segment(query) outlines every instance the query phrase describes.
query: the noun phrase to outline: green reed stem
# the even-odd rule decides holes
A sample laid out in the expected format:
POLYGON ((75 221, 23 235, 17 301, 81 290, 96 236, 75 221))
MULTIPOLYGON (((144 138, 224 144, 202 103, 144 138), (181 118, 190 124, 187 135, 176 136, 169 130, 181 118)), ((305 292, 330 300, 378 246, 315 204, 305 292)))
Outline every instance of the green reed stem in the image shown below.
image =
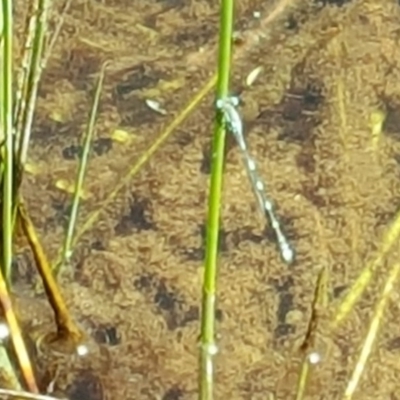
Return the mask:
POLYGON ((2 236, 3 244, 2 251, 3 271, 7 283, 10 282, 12 259, 12 242, 13 188, 13 154, 14 150, 13 145, 13 100, 12 89, 13 85, 12 52, 12 32, 13 28, 12 3, 8 0, 2 0, 2 29, 3 35, 1 57, 1 93, 0 97, 1 103, 1 139, 5 141, 1 152, 2 162, 1 166, 3 191, 2 195, 2 236))
POLYGON ((39 83, 43 68, 43 62, 44 44, 48 26, 48 12, 51 2, 48 0, 39 0, 38 3, 37 15, 32 15, 28 31, 33 37, 28 36, 27 40, 28 44, 32 43, 32 47, 25 48, 29 55, 27 58, 29 62, 28 66, 22 68, 27 68, 26 75, 26 99, 21 99, 21 104, 16 105, 23 107, 20 109, 22 121, 16 121, 18 129, 16 133, 18 144, 18 162, 21 168, 25 165, 30 141, 32 124, 35 108, 39 83))
MULTIPOLYGON (((199 399, 204 400, 211 400, 213 396, 214 368, 214 357, 217 348, 215 342, 215 311, 218 245, 219 237, 221 194, 223 179, 223 171, 226 129, 221 112, 217 109, 213 141, 211 163, 211 175, 208 210, 206 249, 203 283, 203 294, 201 328, 200 376, 199 381, 199 399)), ((217 99, 225 99, 229 94, 229 87, 231 56, 234 0, 222 0, 220 11, 220 31, 217 92, 217 99)))
POLYGON ((61 263, 55 265, 55 274, 57 274, 61 268, 69 263, 70 258, 72 255, 72 247, 78 214, 79 204, 83 188, 84 179, 87 167, 92 140, 94 133, 95 122, 97 116, 99 103, 104 80, 105 70, 107 63, 104 63, 99 76, 95 94, 89 118, 89 122, 87 130, 85 133, 83 142, 83 151, 78 170, 77 178, 75 184, 74 194, 69 222, 62 252, 61 263))

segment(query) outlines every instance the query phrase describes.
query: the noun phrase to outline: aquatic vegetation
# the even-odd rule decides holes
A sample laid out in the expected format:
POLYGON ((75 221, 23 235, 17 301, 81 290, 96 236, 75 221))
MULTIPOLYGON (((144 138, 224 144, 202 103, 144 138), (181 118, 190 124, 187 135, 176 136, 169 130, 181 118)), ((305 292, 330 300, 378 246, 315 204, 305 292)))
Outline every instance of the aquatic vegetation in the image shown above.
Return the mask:
POLYGON ((31 1, 28 8, 1 1, 0 156, 1 195, 0 352, 0 396, 49 400, 53 398, 87 399, 160 397, 166 400, 189 398, 346 399, 395 398, 398 349, 396 287, 400 269, 396 246, 400 233, 398 209, 398 60, 396 35, 399 18, 397 2, 381 4, 371 1, 255 1, 129 2, 71 2, 31 1))

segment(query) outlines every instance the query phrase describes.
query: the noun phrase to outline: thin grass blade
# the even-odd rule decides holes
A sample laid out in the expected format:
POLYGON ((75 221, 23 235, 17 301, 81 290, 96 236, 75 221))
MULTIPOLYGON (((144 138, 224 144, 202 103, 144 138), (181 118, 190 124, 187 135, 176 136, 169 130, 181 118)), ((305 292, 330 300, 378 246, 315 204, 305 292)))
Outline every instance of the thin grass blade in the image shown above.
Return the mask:
POLYGON ((87 130, 84 136, 83 152, 80 160, 74 193, 70 217, 63 247, 61 263, 54 266, 54 274, 57 275, 62 267, 66 266, 69 262, 70 258, 72 254, 73 240, 78 214, 79 204, 83 187, 84 179, 87 167, 91 145, 94 134, 94 128, 104 79, 107 63, 105 63, 102 68, 98 80, 92 107, 89 118, 89 122, 87 130))
POLYGON ((369 328, 368 332, 358 359, 344 394, 344 400, 351 400, 359 384, 362 375, 365 369, 366 364, 373 348, 374 343, 377 337, 378 333, 390 295, 393 290, 395 283, 398 278, 400 270, 400 263, 396 263, 392 268, 387 279, 379 300, 374 312, 369 328))
MULTIPOLYGON (((72 246, 93 226, 104 211, 112 202, 116 196, 140 170, 157 151, 164 142, 168 139, 178 126, 182 124, 199 105, 206 96, 213 88, 216 84, 217 76, 213 75, 211 79, 206 83, 198 93, 185 107, 171 123, 165 129, 152 144, 134 164, 126 174, 121 178, 116 186, 102 203, 100 208, 91 213, 81 228, 77 232, 73 240, 72 246)), ((61 251, 55 262, 55 265, 61 264, 62 254, 61 251)))
POLYGON ((332 330, 336 330, 346 318, 358 300, 361 296, 379 267, 380 267, 384 259, 400 235, 400 213, 398 213, 390 226, 384 236, 382 244, 378 255, 373 262, 366 266, 352 286, 348 293, 339 305, 335 314, 332 330))
POLYGON ((13 84, 13 70, 12 61, 13 57, 12 48, 13 17, 12 12, 12 2, 6 0, 2 0, 2 11, 3 41, 1 49, 1 97, 1 126, 2 136, 5 140, 4 145, 1 150, 3 162, 2 169, 3 174, 2 181, 3 185, 2 208, 2 262, 3 272, 7 285, 10 280, 12 264, 12 241, 13 235, 12 233, 13 189, 14 144, 13 139, 13 96, 12 92, 13 84))
POLYGON ((35 28, 37 24, 38 12, 38 6, 39 8, 38 0, 33 0, 29 2, 28 18, 24 34, 25 36, 25 41, 20 70, 17 76, 17 81, 15 95, 15 106, 13 112, 14 121, 16 132, 17 142, 20 142, 20 135, 22 131, 22 118, 26 105, 27 90, 28 84, 29 67, 31 64, 33 44, 35 35, 35 28))
POLYGON ((4 396, 10 398, 20 399, 37 400, 63 400, 57 398, 46 395, 32 393, 18 390, 12 390, 8 389, 0 388, 0 396, 4 396))
MULTIPOLYGON (((18 162, 22 171, 26 161, 30 141, 32 124, 37 96, 38 87, 43 68, 43 56, 45 37, 48 25, 47 21, 50 4, 50 0, 39 0, 37 13, 37 19, 35 20, 34 35, 32 42, 32 48, 27 50, 32 53, 26 57, 29 62, 26 77, 26 99, 20 104, 27 105, 20 111, 22 120, 21 125, 17 122, 18 129, 16 134, 18 146, 18 162)), ((21 87, 25 87, 24 82, 21 87)))

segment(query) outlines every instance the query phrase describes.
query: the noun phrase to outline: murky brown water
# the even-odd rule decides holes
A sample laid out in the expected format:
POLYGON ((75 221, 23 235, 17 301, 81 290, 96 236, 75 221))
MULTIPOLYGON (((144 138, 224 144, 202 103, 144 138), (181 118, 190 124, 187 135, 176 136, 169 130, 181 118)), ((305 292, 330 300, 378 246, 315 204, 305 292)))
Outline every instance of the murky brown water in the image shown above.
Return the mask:
MULTIPOLYGON (((294 349, 300 344, 307 328, 317 274, 321 267, 329 268, 333 302, 352 283, 366 263, 374 258, 385 228, 394 217, 400 197, 399 180, 399 128, 397 112, 400 100, 399 41, 400 8, 396 1, 348 1, 294 2, 277 18, 268 24, 264 22, 275 5, 273 1, 238 1, 236 30, 245 38, 236 48, 232 90, 241 94, 249 144, 297 253, 297 263, 289 268, 281 262, 275 246, 264 232, 238 151, 231 145, 227 154, 221 239, 218 314, 219 346, 216 393, 217 399, 266 399, 273 392, 277 399, 292 399, 297 371, 294 349), (372 149, 370 117, 374 111, 387 108, 389 113, 378 151, 372 149), (246 76, 259 65, 265 69, 252 87, 243 89, 246 76), (253 16, 254 10, 261 13, 260 21, 253 16)), ((199 317, 210 142, 213 113, 211 95, 129 182, 80 241, 75 255, 73 277, 63 278, 63 289, 73 315, 104 349, 99 357, 66 380, 70 399, 157 399, 172 400, 196 398, 199 317)), ((70 197, 55 187, 58 179, 74 180, 80 136, 88 117, 97 75, 104 60, 112 60, 104 86, 86 189, 87 197, 81 209, 81 225, 102 202, 148 147, 213 74, 218 30, 218 1, 138 1, 108 0, 73 2, 41 87, 30 156, 38 172, 27 176, 23 193, 50 258, 54 259, 61 243, 70 197), (145 98, 159 101, 168 112, 165 117, 146 107, 145 98), (128 131, 130 143, 117 143, 110 138, 114 129, 128 131)), ((308 399, 340 399, 366 332, 373 307, 383 284, 388 261, 339 335, 320 339, 333 345, 333 356, 314 374, 308 399)), ((355 399, 400 399, 398 309, 396 296, 355 399)), ((44 320, 49 307, 39 298, 22 308, 37 316, 37 322, 44 320)), ((21 251, 19 284, 30 294, 25 255, 21 251)))

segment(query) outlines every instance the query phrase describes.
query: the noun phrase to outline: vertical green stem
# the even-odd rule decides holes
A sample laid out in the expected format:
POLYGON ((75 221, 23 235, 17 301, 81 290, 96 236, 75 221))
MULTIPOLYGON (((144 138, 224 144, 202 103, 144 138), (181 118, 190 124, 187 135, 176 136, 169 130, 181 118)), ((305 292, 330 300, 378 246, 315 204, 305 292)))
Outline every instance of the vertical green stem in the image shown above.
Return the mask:
MULTIPOLYGON (((215 129, 213 139, 211 166, 211 177, 209 198, 205 265, 203 283, 203 296, 201 330, 200 375, 199 399, 204 400, 211 400, 213 396, 214 364, 213 359, 216 352, 215 335, 215 309, 218 248, 220 215, 221 193, 222 186, 225 142, 225 127, 221 113, 217 110, 215 129)), ((229 94, 229 86, 231 55, 233 20, 233 12, 234 0, 221 0, 220 23, 220 35, 218 69, 217 98, 226 98, 229 94)))
POLYGON ((101 70, 98 80, 95 94, 89 119, 89 123, 83 141, 83 153, 80 161, 77 178, 76 180, 74 194, 70 216, 62 252, 62 260, 61 264, 55 265, 54 273, 57 275, 60 269, 68 264, 72 255, 73 242, 75 229, 78 217, 78 211, 80 199, 82 192, 84 180, 89 158, 89 153, 93 137, 97 113, 105 74, 105 70, 107 63, 104 63, 101 70))
POLYGON ((26 107, 23 111, 23 125, 20 131, 17 132, 18 144, 18 161, 22 168, 25 165, 30 141, 32 124, 37 96, 37 93, 43 67, 43 53, 45 37, 47 30, 47 18, 50 0, 39 0, 38 7, 38 11, 36 23, 34 29, 34 35, 32 43, 30 62, 27 75, 27 92, 26 107))
POLYGON ((5 143, 3 150, 3 157, 4 163, 2 167, 4 172, 3 179, 3 193, 2 206, 3 210, 2 214, 3 258, 4 277, 8 283, 10 279, 12 260, 12 222, 13 180, 13 131, 12 120, 13 116, 12 77, 13 72, 12 67, 12 6, 13 2, 8 0, 2 0, 2 14, 3 38, 1 60, 1 112, 2 113, 1 120, 2 135, 4 135, 5 143))

